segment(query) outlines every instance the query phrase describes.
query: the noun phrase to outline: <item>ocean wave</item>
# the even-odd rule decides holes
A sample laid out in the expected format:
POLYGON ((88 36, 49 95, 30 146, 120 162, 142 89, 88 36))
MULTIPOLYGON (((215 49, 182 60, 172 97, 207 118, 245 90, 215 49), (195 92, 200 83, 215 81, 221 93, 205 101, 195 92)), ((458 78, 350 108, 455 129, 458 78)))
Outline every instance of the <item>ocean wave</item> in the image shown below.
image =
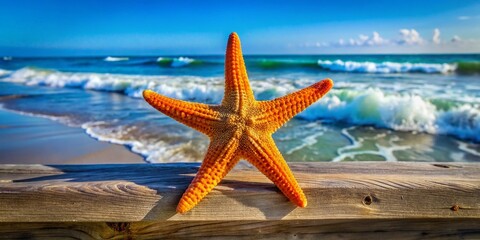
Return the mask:
MULTIPOLYGON (((369 125, 401 131, 411 131, 424 132, 432 134, 449 134, 459 138, 480 141, 480 104, 476 101, 469 103, 455 102, 455 96, 448 97, 450 100, 443 99, 439 102, 434 95, 428 96, 419 93, 401 94, 397 92, 390 92, 377 88, 357 88, 353 85, 347 88, 334 89, 322 99, 297 116, 309 120, 319 120, 324 119, 344 122, 354 125, 369 125)), ((143 89, 151 89, 161 94, 178 99, 215 104, 220 103, 223 96, 223 80, 219 78, 213 78, 186 76, 145 76, 119 75, 92 73, 71 73, 41 70, 30 68, 24 68, 10 73, 0 79, 2 81, 13 82, 31 85, 76 88, 110 92, 117 92, 135 98, 141 98, 143 89)), ((295 81, 284 79, 270 78, 263 81, 250 81, 257 99, 264 100, 282 96, 310 83, 302 80, 295 81)))
POLYGON ((480 74, 480 62, 461 62, 457 63, 457 72, 461 74, 480 74))
POLYGON ((0 70, 0 77, 4 76, 11 73, 12 72, 7 70, 1 69, 0 70))
POLYGON ((192 58, 185 57, 171 58, 159 57, 156 62, 161 66, 174 67, 172 68, 182 67, 193 64, 200 64, 201 62, 192 58))
POLYGON ((446 73, 455 72, 457 65, 455 64, 443 63, 439 64, 435 63, 412 63, 384 62, 380 63, 370 62, 363 62, 347 61, 337 60, 333 61, 327 60, 318 60, 318 65, 325 69, 332 71, 339 72, 348 72, 371 73, 441 73, 445 74, 446 73))
POLYGON ((260 59, 256 60, 247 60, 247 64, 250 63, 257 67, 264 69, 291 68, 315 68, 328 71, 339 72, 372 73, 440 73, 444 74, 458 71, 464 73, 480 72, 480 66, 476 63, 420 63, 398 62, 368 62, 346 61, 338 59, 333 61, 331 60, 321 60, 314 61, 306 59, 260 59))
POLYGON ((130 60, 129 59, 128 57, 113 57, 109 56, 105 58, 104 61, 111 62, 126 61, 130 60))
POLYGON ((110 74, 92 73, 83 73, 61 72, 27 67, 11 72, 7 72, 1 81, 20 83, 27 85, 38 86, 46 86, 62 88, 76 88, 108 92, 117 92, 135 98, 141 98, 143 90, 147 89, 151 89, 168 96, 175 98, 211 103, 219 103, 223 95, 222 81, 218 78, 206 78, 190 76, 155 76, 133 75, 110 74))
POLYGON ((81 125, 81 129, 82 127, 88 135, 98 140, 128 146, 132 152, 134 152, 144 157, 147 162, 155 163, 158 162, 195 162, 202 158, 197 154, 201 149, 197 148, 206 148, 206 146, 199 146, 199 144, 194 144, 190 141, 172 142, 159 139, 159 136, 145 137, 147 136, 136 137, 132 132, 136 131, 137 126, 127 126, 123 125, 115 126, 110 123, 102 121, 95 122, 88 122, 81 125))
POLYGON ((442 110, 438 109, 431 101, 418 95, 400 94, 386 94, 382 90, 372 88, 365 91, 345 90, 333 90, 323 99, 317 102, 303 112, 299 114, 299 117, 309 120, 326 119, 331 119, 357 125, 372 125, 378 127, 391 129, 397 131, 407 131, 424 132, 432 134, 446 134, 455 136, 459 138, 480 141, 480 106, 477 104, 463 104, 442 110))

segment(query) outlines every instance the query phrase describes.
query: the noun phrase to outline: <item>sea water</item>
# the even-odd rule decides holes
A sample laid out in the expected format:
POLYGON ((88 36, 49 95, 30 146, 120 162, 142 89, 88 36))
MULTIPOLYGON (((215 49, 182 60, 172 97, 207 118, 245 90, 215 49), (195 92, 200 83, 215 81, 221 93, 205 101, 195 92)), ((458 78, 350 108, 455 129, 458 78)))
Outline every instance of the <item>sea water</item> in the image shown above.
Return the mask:
MULTIPOLYGON (((334 88, 323 98, 301 113, 277 131, 273 136, 280 150, 288 161, 480 161, 480 54, 464 55, 344 55, 246 56, 245 60, 252 88, 258 100, 268 100, 296 91, 324 78, 334 79, 334 88)), ((208 138, 153 109, 141 98, 143 89, 150 89, 167 96, 184 100, 218 105, 223 97, 224 85, 224 56, 104 56, 99 57, 31 58, 0 58, 0 102, 4 108, 30 114, 48 117, 69 125, 82 128, 91 136, 99 140, 125 145, 151 162, 201 161, 208 145, 208 138)))

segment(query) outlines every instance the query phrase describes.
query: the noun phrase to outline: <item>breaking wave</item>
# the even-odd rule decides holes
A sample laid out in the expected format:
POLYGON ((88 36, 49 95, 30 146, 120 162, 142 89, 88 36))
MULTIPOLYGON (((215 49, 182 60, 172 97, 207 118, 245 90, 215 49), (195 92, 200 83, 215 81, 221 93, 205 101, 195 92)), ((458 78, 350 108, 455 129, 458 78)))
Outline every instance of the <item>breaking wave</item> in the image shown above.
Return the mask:
POLYGON ((435 105, 436 102, 424 97, 417 95, 386 93, 379 89, 372 88, 365 91, 345 90, 334 90, 323 99, 314 104, 298 116, 308 120, 329 119, 346 122, 356 125, 371 125, 382 128, 386 128, 398 131, 409 131, 424 132, 432 134, 446 134, 455 136, 459 138, 480 141, 480 109, 478 104, 451 104, 452 107, 440 110, 440 106, 435 105))
POLYGON ((128 57, 113 57, 109 56, 105 58, 104 61, 111 62, 126 61, 130 60, 129 59, 128 57))
POLYGON ((175 68, 180 67, 184 67, 190 65, 198 65, 202 63, 201 61, 193 59, 194 58, 182 57, 174 58, 158 57, 156 61, 158 65, 165 67, 171 67, 175 68))
POLYGON ((348 72, 371 73, 414 73, 412 72, 421 73, 444 73, 442 74, 453 72, 457 69, 457 64, 441 63, 412 63, 384 62, 380 63, 370 62, 363 62, 347 61, 337 60, 333 61, 327 60, 318 60, 318 65, 323 68, 327 70, 339 72, 348 72))

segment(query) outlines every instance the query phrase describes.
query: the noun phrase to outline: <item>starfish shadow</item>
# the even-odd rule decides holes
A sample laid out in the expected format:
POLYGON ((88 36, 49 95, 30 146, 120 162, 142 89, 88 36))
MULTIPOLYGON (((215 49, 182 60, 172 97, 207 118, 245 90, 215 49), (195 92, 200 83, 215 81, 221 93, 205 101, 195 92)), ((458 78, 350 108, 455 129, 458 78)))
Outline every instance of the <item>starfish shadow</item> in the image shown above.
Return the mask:
POLYGON ((273 183, 257 182, 251 182, 231 180, 226 179, 222 181, 221 185, 229 188, 233 188, 235 190, 221 190, 223 189, 216 190, 221 192, 226 196, 240 203, 244 206, 260 210, 267 220, 278 220, 282 219, 295 209, 298 207, 291 203, 273 183), (237 194, 243 191, 248 193, 241 194, 237 194), (248 194, 249 191, 253 194, 248 194))

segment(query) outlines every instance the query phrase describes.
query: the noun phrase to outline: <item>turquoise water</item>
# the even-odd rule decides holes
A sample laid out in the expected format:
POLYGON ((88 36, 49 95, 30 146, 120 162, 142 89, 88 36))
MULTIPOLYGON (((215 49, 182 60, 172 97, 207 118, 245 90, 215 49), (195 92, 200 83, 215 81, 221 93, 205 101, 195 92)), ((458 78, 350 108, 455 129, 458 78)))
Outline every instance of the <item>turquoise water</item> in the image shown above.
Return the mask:
MULTIPOLYGON (((88 57, 17 58, 4 57, 0 62, 0 69, 16 70, 26 66, 70 72, 114 73, 119 74, 164 75, 171 75, 218 76, 223 75, 223 67, 224 55, 216 56, 147 56, 88 57)), ((244 57, 250 74, 256 74, 302 73, 316 73, 324 71, 345 72, 369 72, 366 68, 359 67, 351 70, 344 68, 345 62, 366 66, 370 63, 380 64, 385 63, 399 63, 405 66, 409 64, 424 64, 407 72, 424 72, 430 70, 426 64, 437 64, 430 69, 434 72, 440 72, 447 69, 443 64, 455 65, 461 67, 452 71, 461 73, 467 69, 476 73, 480 73, 480 54, 437 55, 273 55, 257 55, 244 57), (344 65, 319 64, 319 60, 323 63, 328 62, 342 61, 344 65), (464 66, 466 63, 477 63, 472 66, 464 66)))
MULTIPOLYGON (((360 161, 367 160, 390 161, 480 161, 480 54, 467 55, 347 55, 287 56, 246 56, 245 60, 251 84, 257 99, 264 100, 281 96, 328 77, 335 81, 334 89, 325 97, 300 114, 276 133, 274 137, 287 161, 360 161)), ((158 56, 144 57, 112 56, 81 58, 0 58, 0 98, 4 108, 49 117, 69 125, 81 127, 94 138, 129 146, 131 150, 142 155, 150 162, 181 161, 201 161, 209 140, 201 134, 179 124, 153 109, 141 99, 141 92, 147 87, 165 95, 185 100, 215 104, 219 103, 223 96, 223 56, 158 56)))

